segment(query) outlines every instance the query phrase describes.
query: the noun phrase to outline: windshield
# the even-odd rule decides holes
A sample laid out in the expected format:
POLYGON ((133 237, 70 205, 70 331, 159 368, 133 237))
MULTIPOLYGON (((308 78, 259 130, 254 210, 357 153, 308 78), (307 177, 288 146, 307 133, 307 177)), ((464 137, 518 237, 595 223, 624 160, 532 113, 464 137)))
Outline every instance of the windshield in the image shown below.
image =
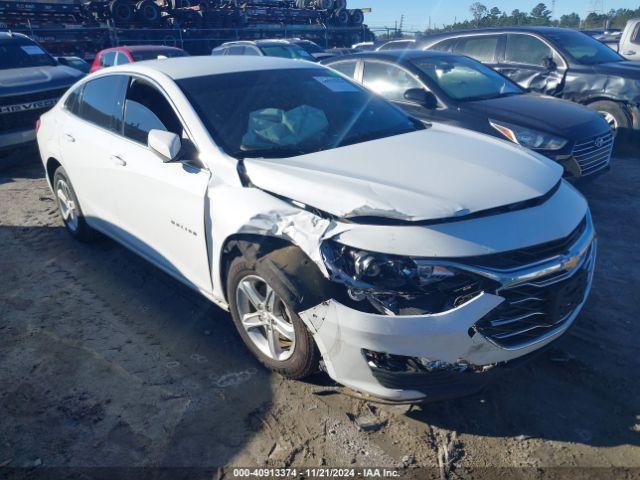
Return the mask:
POLYGON ((294 59, 299 59, 315 61, 315 58, 302 48, 296 45, 268 45, 259 47, 266 56, 294 59))
POLYGON ((44 66, 53 66, 58 65, 56 61, 38 45, 26 39, 15 39, 0 40, 0 69, 9 69, 44 66))
POLYGON ((132 51, 130 53, 134 61, 137 62, 147 60, 157 59, 159 55, 169 58, 178 57, 182 57, 187 56, 186 52, 180 50, 166 49, 160 49, 156 50, 132 51))
POLYGON ((608 46, 585 34, 579 32, 568 30, 557 30, 550 33, 545 33, 545 36, 570 56, 575 62, 586 65, 592 65, 613 62, 620 62, 626 60, 608 46))
POLYGON ((308 68, 265 71, 253 71, 191 78, 176 81, 191 102, 214 139, 229 154, 237 158, 255 157, 272 158, 285 158, 420 130, 425 128, 423 124, 409 117, 396 107, 336 73, 326 69, 308 68))
POLYGON ((466 57, 428 57, 411 60, 413 64, 436 84, 446 95, 455 100, 466 101, 496 98, 503 96, 521 94, 525 92, 519 86, 491 69, 478 62, 466 57))

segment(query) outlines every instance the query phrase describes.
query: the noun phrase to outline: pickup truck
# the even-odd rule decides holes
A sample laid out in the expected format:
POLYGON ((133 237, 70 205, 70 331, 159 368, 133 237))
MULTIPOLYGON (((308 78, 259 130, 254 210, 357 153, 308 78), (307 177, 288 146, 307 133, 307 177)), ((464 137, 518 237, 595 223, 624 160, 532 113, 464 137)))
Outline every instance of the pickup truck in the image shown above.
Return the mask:
POLYGON ((618 50, 620 54, 629 60, 640 61, 640 18, 629 20, 621 36, 618 50))
POLYGON ((24 35, 10 32, 0 32, 0 157, 6 156, 16 149, 29 144, 35 144, 35 124, 40 115, 52 107, 69 87, 85 74, 73 68, 61 65, 38 44, 24 35))

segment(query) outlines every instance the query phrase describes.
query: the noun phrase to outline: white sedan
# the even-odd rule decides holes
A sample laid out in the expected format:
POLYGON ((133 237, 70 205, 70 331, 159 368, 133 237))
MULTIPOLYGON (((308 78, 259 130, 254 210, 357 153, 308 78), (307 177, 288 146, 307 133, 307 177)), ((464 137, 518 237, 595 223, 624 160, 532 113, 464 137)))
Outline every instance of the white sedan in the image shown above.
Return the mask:
POLYGON ((99 232, 113 238, 229 311, 245 344, 264 365, 291 378, 302 378, 322 366, 332 378, 354 389, 392 401, 410 401, 457 396, 480 389, 490 376, 562 336, 577 316, 590 289, 595 255, 594 231, 586 200, 561 179, 563 168, 545 158, 504 141, 448 126, 423 124, 339 74, 313 63, 272 58, 227 56, 218 58, 197 57, 151 61, 107 69, 80 80, 40 122, 37 137, 48 181, 57 198, 66 228, 73 237, 86 242, 99 232))

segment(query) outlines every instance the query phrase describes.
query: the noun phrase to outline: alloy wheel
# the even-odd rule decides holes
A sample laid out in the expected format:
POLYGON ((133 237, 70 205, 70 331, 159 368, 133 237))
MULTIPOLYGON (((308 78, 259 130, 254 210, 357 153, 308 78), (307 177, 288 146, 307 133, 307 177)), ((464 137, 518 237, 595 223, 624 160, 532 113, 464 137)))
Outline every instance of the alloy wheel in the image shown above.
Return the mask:
POLYGON ((243 278, 236 287, 236 303, 241 323, 250 340, 261 352, 272 360, 281 361, 286 361, 292 356, 295 348, 296 338, 294 326, 287 306, 277 293, 272 289, 264 279, 256 275, 250 275, 243 278))
POLYGON ((70 188, 66 181, 63 179, 58 179, 56 186, 56 194, 60 211, 65 223, 70 230, 74 232, 78 230, 79 220, 78 209, 76 203, 73 199, 70 188))

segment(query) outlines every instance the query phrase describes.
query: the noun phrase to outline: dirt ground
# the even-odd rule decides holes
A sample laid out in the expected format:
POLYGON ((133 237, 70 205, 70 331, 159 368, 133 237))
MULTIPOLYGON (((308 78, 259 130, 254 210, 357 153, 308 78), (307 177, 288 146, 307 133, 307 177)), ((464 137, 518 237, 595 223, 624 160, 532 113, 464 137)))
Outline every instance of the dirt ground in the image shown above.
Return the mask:
POLYGON ((207 467, 228 466, 313 467, 381 466, 398 468, 406 476, 446 478, 475 478, 510 467, 508 476, 556 476, 579 471, 600 478, 619 466, 614 478, 640 477, 640 189, 640 158, 617 158, 610 173, 580 188, 590 201, 599 236, 598 266, 592 295, 574 328, 536 361, 500 379, 482 394, 460 400, 407 407, 379 405, 355 398, 321 374, 309 381, 289 381, 265 371, 246 351, 226 313, 107 238, 89 246, 73 241, 64 230, 35 153, 23 153, 22 164, 0 171, 0 470, 46 471, 47 467, 207 467), (375 421, 374 431, 365 431, 358 426, 358 417, 375 421))

